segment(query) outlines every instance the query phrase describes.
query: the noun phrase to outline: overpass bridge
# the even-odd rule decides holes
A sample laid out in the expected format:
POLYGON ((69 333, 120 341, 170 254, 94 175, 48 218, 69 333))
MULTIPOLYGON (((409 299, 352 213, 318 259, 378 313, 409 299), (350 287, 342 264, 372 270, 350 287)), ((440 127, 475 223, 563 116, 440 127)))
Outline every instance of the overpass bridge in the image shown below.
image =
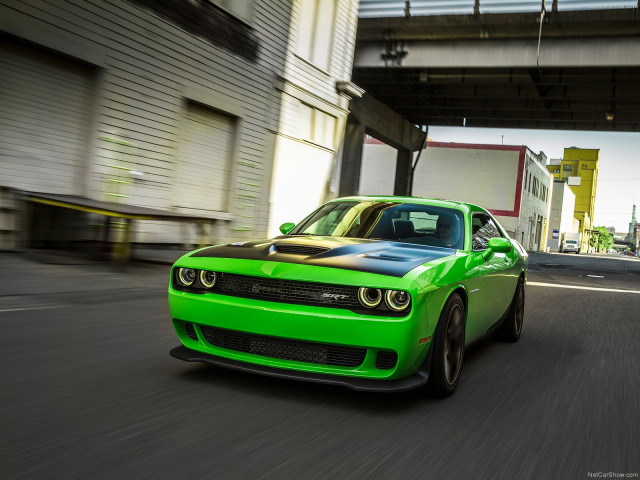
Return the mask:
MULTIPOLYGON (((366 117, 351 118, 352 130, 361 133, 354 125, 384 141, 378 133, 398 129, 397 124, 405 121, 410 125, 639 132, 640 125, 640 1, 548 0, 544 1, 450 0, 446 2, 361 0, 352 81, 367 93, 354 101, 360 111, 371 98, 388 107, 387 111, 370 107, 369 115, 377 114, 385 121, 374 130, 368 127, 366 117), (457 9, 463 13, 421 15, 418 7, 430 4, 449 11, 457 9), (586 9, 571 10, 564 8, 568 4, 582 6, 586 9), (522 5, 534 6, 537 10, 517 11, 522 5), (627 8, 588 8, 588 6, 622 6, 627 8)), ((358 152, 350 152, 347 147, 342 171, 347 175, 341 185, 341 193, 357 192, 358 152)), ((398 150, 397 193, 407 192, 407 150, 412 150, 419 133, 409 132, 414 142, 394 145, 398 150)))

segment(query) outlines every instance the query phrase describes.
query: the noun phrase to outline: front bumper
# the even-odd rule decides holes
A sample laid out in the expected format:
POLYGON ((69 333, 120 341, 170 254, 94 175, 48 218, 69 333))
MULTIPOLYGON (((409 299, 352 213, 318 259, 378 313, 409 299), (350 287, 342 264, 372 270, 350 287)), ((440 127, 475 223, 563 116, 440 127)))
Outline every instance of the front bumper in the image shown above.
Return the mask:
POLYGON ((350 377, 294 370, 289 370, 271 367, 264 365, 248 363, 204 353, 193 350, 182 345, 172 349, 169 354, 178 359, 190 362, 200 362, 216 366, 273 377, 344 386, 358 391, 375 392, 394 392, 405 391, 417 388, 427 383, 431 366, 432 348, 428 353, 423 364, 415 374, 403 378, 392 380, 379 380, 367 378, 350 377))
POLYGON ((423 363, 430 346, 434 327, 429 327, 424 316, 415 309, 408 317, 398 318, 364 316, 342 309, 286 304, 212 294, 199 295, 171 290, 168 298, 175 331, 185 347, 202 353, 245 363, 262 365, 274 368, 340 376, 369 378, 375 380, 395 380, 414 375, 423 363), (217 328, 251 336, 266 336, 269 342, 274 342, 278 339, 329 345, 347 349, 363 349, 367 352, 361 363, 353 364, 310 362, 303 358, 261 354, 259 349, 247 349, 214 341, 207 337, 203 329, 217 328), (376 363, 381 352, 390 352, 398 354, 395 366, 379 367, 376 363))

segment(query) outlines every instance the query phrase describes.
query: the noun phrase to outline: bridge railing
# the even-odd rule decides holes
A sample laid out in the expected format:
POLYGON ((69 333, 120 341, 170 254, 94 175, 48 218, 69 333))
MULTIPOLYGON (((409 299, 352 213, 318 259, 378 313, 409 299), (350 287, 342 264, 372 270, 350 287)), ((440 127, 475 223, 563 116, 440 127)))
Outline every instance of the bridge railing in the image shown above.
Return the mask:
POLYGON ((487 0, 412 0, 408 1, 404 0, 360 0, 359 7, 359 18, 439 15, 485 13, 506 13, 537 12, 541 11, 544 2, 546 11, 590 10, 597 9, 640 8, 640 0, 487 0))

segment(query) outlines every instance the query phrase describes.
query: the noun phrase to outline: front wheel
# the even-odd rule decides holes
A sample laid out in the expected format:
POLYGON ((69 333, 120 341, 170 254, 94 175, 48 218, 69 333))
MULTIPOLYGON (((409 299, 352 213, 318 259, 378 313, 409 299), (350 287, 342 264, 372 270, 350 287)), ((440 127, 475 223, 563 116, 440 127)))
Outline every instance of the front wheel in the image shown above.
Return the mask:
POLYGON ((507 317, 496 333, 498 339, 509 342, 516 342, 520 337, 522 329, 524 316, 525 293, 524 282, 521 277, 518 281, 512 302, 507 317))
POLYGON ((434 348, 433 355, 433 361, 429 379, 429 389, 435 396, 443 398, 452 395, 457 387, 464 355, 465 339, 465 306, 460 296, 454 292, 446 302, 439 319, 432 348, 434 348))

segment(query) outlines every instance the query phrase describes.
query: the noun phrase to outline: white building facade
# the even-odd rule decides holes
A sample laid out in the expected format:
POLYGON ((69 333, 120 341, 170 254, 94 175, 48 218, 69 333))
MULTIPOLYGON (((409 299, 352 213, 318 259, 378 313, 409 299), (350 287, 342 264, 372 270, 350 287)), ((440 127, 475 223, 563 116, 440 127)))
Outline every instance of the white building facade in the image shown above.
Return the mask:
POLYGON ((557 253, 560 249, 560 243, 562 239, 562 234, 568 232, 579 232, 579 221, 574 218, 575 201, 576 197, 574 193, 566 182, 558 181, 554 181, 552 189, 552 198, 547 239, 547 246, 549 251, 557 253))
POLYGON ((293 5, 290 40, 288 44, 284 73, 277 86, 281 93, 280 114, 276 135, 273 171, 269 204, 269 236, 280 234, 278 226, 286 222, 298 222, 325 201, 337 196, 339 156, 348 114, 349 98, 337 92, 336 83, 350 80, 357 23, 358 2, 349 0, 296 0, 293 5))
MULTIPOLYGON (((0 125, 0 186, 12 189, 109 201, 211 218, 216 221, 209 238, 212 243, 267 235, 270 214, 284 216, 285 209, 300 217, 295 208, 310 210, 331 194, 331 186, 349 100, 336 92, 336 81, 349 81, 356 29, 358 2, 353 0, 252 0, 233 2, 222 0, 157 2, 153 0, 117 0, 106 2, 63 0, 55 2, 0 0, 0 57, 4 65, 0 72, 0 107, 3 113, 0 125), (306 192, 305 203, 293 198, 300 191, 306 192), (282 171, 291 173, 284 181, 278 180, 282 171)), ((144 221, 136 223, 134 240, 144 243, 190 243, 196 237, 190 226, 167 222, 144 221)))
MULTIPOLYGON (((526 249, 535 251, 544 249, 551 197, 551 175, 544 166, 546 159, 543 154, 537 155, 524 146, 486 145, 443 143, 429 141, 418 162, 413 182, 413 195, 432 198, 443 198, 477 204, 487 208, 499 221, 511 237, 518 240, 526 249)), ((360 188, 360 194, 392 194, 395 171, 395 151, 390 147, 369 137, 365 141, 360 188)))

